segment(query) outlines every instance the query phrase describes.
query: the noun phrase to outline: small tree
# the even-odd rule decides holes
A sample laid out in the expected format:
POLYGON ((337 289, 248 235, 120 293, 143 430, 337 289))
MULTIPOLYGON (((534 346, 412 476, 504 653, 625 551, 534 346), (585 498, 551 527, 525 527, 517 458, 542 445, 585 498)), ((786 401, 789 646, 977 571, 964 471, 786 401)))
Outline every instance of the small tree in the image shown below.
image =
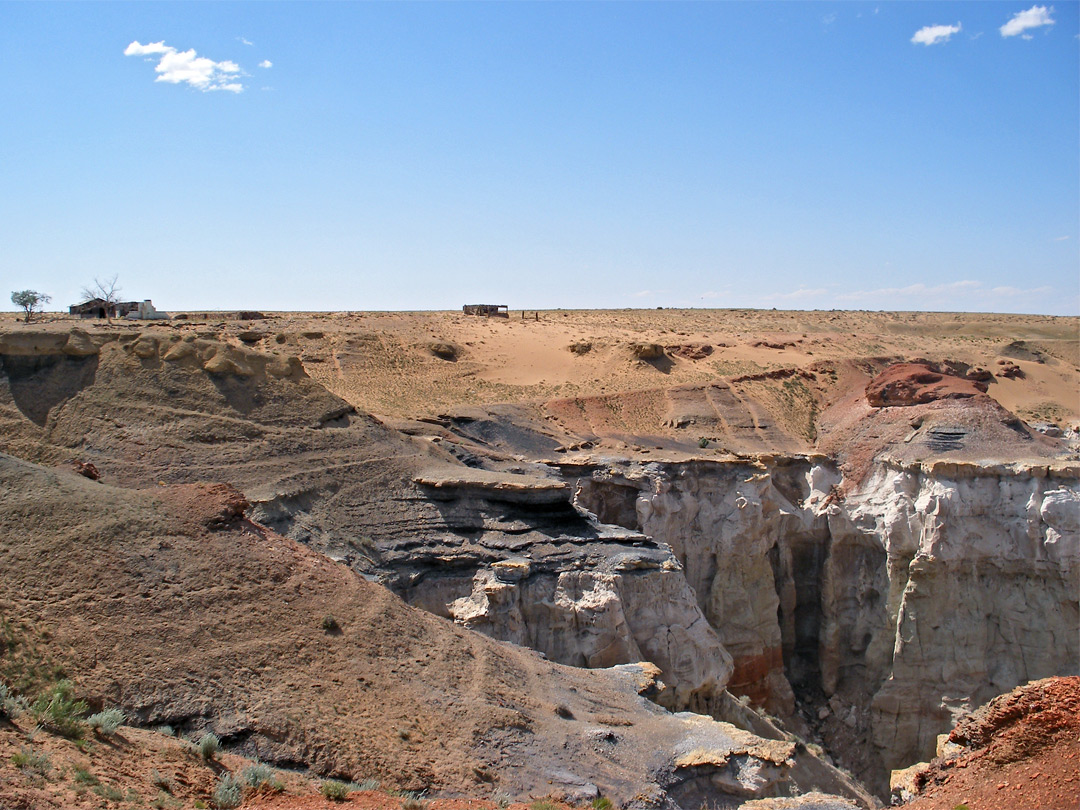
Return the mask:
POLYGON ((82 293, 86 300, 99 299, 103 301, 107 320, 111 323, 111 318, 119 299, 119 295, 122 290, 117 283, 118 275, 114 274, 112 277, 102 280, 95 278, 94 284, 83 288, 82 293))
POLYGON ((24 310, 25 315, 24 322, 29 323, 34 313, 43 311, 43 305, 51 300, 51 296, 32 290, 24 290, 22 291, 13 291, 11 295, 11 301, 24 310))

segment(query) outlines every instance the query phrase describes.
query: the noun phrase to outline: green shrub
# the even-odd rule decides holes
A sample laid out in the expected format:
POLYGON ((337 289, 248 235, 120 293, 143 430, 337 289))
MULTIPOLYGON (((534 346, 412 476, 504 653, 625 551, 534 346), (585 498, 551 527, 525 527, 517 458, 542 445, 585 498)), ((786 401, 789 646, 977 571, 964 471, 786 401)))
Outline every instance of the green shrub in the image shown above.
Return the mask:
POLYGON ((365 779, 356 784, 356 790, 361 791, 375 791, 379 790, 380 784, 380 780, 368 778, 370 779, 365 779))
POLYGON ((509 795, 500 791, 493 794, 492 799, 493 803, 501 810, 505 810, 510 806, 511 802, 509 795))
POLYGON ((73 778, 76 783, 92 786, 99 784, 99 780, 86 769, 76 766, 73 769, 73 778))
POLYGON ((531 803, 530 810, 559 810, 558 806, 550 800, 545 799, 543 800, 537 800, 531 803))
POLYGON ((165 724, 166 725, 161 725, 156 728, 157 732, 166 736, 172 737, 176 736, 176 731, 171 725, 165 724))
POLYGON ((151 802, 150 806, 156 810, 173 810, 182 807, 182 803, 162 790, 151 802))
POLYGON ((344 801, 347 797, 350 791, 351 784, 335 780, 327 780, 322 782, 320 789, 321 794, 326 798, 335 801, 344 801))
POLYGON ((120 725, 124 723, 126 719, 124 712, 116 708, 106 710, 90 715, 86 721, 88 725, 98 733, 108 736, 115 734, 120 725))
POLYGON ((196 745, 202 758, 207 761, 213 760, 220 750, 220 741, 218 737, 211 732, 206 732, 198 741, 196 745))
POLYGON ((119 803, 125 801, 125 794, 118 787, 111 785, 99 785, 94 788, 94 792, 101 796, 108 801, 119 803))
POLYGON ((39 752, 30 747, 22 747, 19 751, 12 755, 11 760, 12 765, 26 773, 34 773, 43 777, 47 776, 53 767, 47 752, 39 752))
POLYGON ((605 797, 599 796, 591 801, 591 806, 592 810, 612 810, 612 804, 611 800, 605 797))
POLYGON ((241 780, 247 785, 254 789, 266 789, 276 792, 284 791, 284 784, 276 778, 276 770, 265 764, 257 762, 244 769, 241 775, 241 780))
POLYGON ((221 810, 231 810, 240 806, 243 800, 243 788, 240 782, 231 774, 226 773, 220 779, 211 797, 215 806, 221 810))
POLYGON ((414 792, 406 792, 402 794, 402 806, 403 810, 425 810, 428 806, 428 802, 423 798, 424 794, 423 792, 418 793, 414 792))
POLYGON ((340 626, 336 619, 333 615, 326 615, 322 621, 322 629, 330 634, 340 630, 340 626))
POLYGON ((87 706, 84 701, 73 699, 74 685, 68 680, 60 680, 49 690, 38 697, 31 707, 31 711, 41 727, 65 737, 75 739, 81 737, 83 729, 81 718, 86 714, 87 706))

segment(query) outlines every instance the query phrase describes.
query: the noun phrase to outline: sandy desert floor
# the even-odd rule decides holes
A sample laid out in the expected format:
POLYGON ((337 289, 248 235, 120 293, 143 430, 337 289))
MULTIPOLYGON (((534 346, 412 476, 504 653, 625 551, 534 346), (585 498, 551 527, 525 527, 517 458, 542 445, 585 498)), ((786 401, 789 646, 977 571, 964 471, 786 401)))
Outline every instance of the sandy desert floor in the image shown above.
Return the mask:
MULTIPOLYGON (((32 323, 32 328, 122 330, 137 327, 174 331, 224 333, 242 341, 296 350, 309 375, 361 410, 394 417, 429 415, 465 406, 603 395, 636 390, 703 384, 711 380, 862 358, 952 360, 993 370, 1002 363, 1013 363, 1023 371, 1022 379, 997 377, 990 392, 1003 406, 1024 418, 1068 424, 1080 420, 1080 319, 1033 315, 846 311, 664 310, 512 311, 508 319, 467 316, 457 312, 384 312, 266 313, 266 320, 238 321, 233 313, 177 313, 188 317, 151 325, 119 321, 110 324, 50 313, 32 323), (660 357, 647 358, 650 345, 666 349, 660 357)), ((0 316, 0 329, 18 329, 15 312, 0 316)))

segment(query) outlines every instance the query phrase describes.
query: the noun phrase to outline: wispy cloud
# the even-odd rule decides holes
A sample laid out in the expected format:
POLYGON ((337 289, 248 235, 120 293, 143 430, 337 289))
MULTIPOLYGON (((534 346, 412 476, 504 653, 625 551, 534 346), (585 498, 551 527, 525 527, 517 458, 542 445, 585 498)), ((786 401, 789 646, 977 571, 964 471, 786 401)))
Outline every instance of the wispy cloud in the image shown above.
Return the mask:
POLYGON ((247 46, 253 46, 254 43, 241 36, 242 37, 236 37, 238 41, 247 46))
POLYGON ((1069 235, 1065 235, 1054 238, 1053 241, 1065 241, 1071 238, 1069 235))
POLYGON ((240 93, 244 89, 242 83, 238 80, 241 73, 239 65, 231 61, 215 61, 205 57, 199 57, 194 49, 180 51, 162 42, 142 44, 134 40, 123 52, 128 56, 141 56, 160 57, 154 71, 158 74, 156 81, 176 84, 185 83, 204 92, 219 90, 240 93))
POLYGON ((982 301, 1003 300, 1044 295, 1053 291, 1053 287, 1043 286, 1028 288, 1019 288, 1011 286, 1001 286, 987 288, 978 280, 961 280, 942 284, 930 285, 921 282, 902 287, 889 287, 870 290, 859 290, 838 294, 835 298, 839 301, 862 301, 872 299, 879 299, 883 301, 914 300, 920 309, 938 309, 940 304, 961 303, 960 298, 982 301))
POLYGON ((1050 16, 1054 11, 1053 7, 1033 6, 1032 8, 1017 13, 1005 24, 999 28, 1002 37, 1009 37, 1020 35, 1025 39, 1031 39, 1031 35, 1024 33, 1028 30, 1045 26, 1055 25, 1055 21, 1050 16))
POLYGON ((959 21, 955 26, 951 25, 938 25, 926 26, 918 30, 911 39, 911 42, 917 44, 930 45, 948 42, 954 34, 958 33, 963 29, 959 21))
POLYGON ((1053 287, 1046 285, 1034 288, 1019 288, 1011 286, 1000 286, 992 288, 989 292, 994 296, 999 297, 1024 297, 1034 295, 1040 295, 1052 292, 1053 287))
POLYGON ((272 68, 273 64, 270 60, 264 60, 259 63, 258 67, 266 69, 272 68))
POLYGON ((764 297, 765 301, 786 301, 805 300, 820 297, 827 294, 828 290, 824 288, 809 288, 802 287, 792 292, 771 294, 764 297))

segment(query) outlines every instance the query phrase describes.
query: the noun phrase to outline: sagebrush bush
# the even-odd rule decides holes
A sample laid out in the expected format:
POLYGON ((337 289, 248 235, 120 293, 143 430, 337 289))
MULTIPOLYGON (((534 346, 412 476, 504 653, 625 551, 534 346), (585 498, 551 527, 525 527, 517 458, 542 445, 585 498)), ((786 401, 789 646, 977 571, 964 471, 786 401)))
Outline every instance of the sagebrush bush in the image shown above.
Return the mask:
POLYGON ((43 777, 47 776, 52 768, 51 760, 46 752, 39 752, 30 747, 22 747, 19 751, 12 755, 11 760, 12 765, 27 773, 35 773, 43 777))
POLYGON ((162 773, 156 769, 153 769, 150 774, 150 780, 151 784, 160 790, 171 794, 174 791, 175 785, 171 777, 162 773))
POLYGON ((196 744, 200 754, 203 759, 209 761, 215 758, 221 747, 219 738, 211 732, 207 732, 200 738, 196 744))
POLYGON ((15 719, 28 709, 28 704, 24 698, 13 693, 10 689, 7 684, 0 682, 0 719, 15 719))
POLYGON ((612 803, 610 799, 601 796, 592 800, 591 805, 592 810, 612 810, 612 803))
POLYGON ((241 774, 241 780, 247 785, 254 789, 264 789, 276 792, 284 791, 284 785, 276 776, 275 769, 263 763, 256 762, 243 770, 241 774))
POLYGON ((115 734, 120 725, 124 723, 126 719, 124 712, 116 708, 106 710, 90 715, 86 721, 88 725, 98 733, 108 736, 115 734))
POLYGON ((72 776, 74 781, 79 784, 91 786, 99 784, 99 780, 91 773, 86 769, 75 765, 72 770, 72 776))
POLYGON ((221 810, 231 810, 240 806, 243 800, 243 788, 240 782, 231 774, 226 773, 220 779, 211 797, 215 806, 221 810))
POLYGON ((361 791, 378 791, 380 786, 380 781, 376 779, 368 778, 356 784, 356 790, 361 791))
POLYGON ((326 798, 335 801, 344 801, 347 797, 352 786, 350 784, 335 780, 327 780, 322 782, 320 789, 321 794, 326 798))
POLYGON ((82 736, 83 730, 81 719, 87 712, 87 703, 73 698, 74 686, 70 680, 61 680, 37 698, 31 707, 31 711, 40 726, 59 735, 72 739, 76 739, 82 736))

